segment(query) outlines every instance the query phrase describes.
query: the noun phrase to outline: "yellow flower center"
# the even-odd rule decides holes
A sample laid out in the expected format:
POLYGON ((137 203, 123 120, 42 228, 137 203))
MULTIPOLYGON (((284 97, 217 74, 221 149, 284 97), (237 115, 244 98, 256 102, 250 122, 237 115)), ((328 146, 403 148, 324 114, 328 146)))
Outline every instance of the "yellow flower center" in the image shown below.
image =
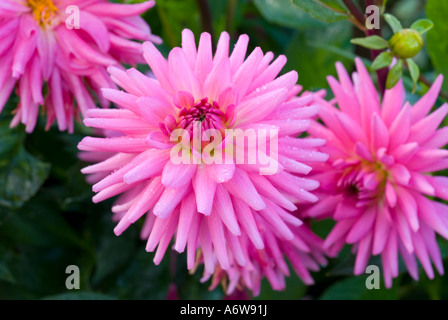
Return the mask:
POLYGON ((55 16, 58 11, 58 9, 51 0, 28 0, 28 6, 32 9, 34 17, 39 23, 42 26, 47 26, 51 24, 51 22, 55 16))

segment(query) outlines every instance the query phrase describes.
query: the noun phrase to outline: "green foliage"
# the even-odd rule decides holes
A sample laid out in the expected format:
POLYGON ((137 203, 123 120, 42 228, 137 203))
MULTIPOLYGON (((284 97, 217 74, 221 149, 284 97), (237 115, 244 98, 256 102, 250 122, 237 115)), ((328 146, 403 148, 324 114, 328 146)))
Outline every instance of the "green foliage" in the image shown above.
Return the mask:
POLYGON ((363 38, 355 38, 351 40, 351 43, 362 46, 369 49, 378 50, 385 49, 389 47, 389 43, 386 40, 379 36, 373 35, 375 36, 371 36, 363 38))
MULTIPOLYGON (((447 79, 448 75, 448 59, 446 58, 448 53, 448 25, 446 19, 448 15, 448 2, 443 0, 428 0, 426 7, 427 16, 434 24, 434 28, 427 33, 427 45, 430 57, 436 71, 443 74, 447 79)), ((446 91, 448 88, 448 82, 446 80, 443 85, 446 91)))
POLYGON ((303 9, 313 17, 326 22, 335 22, 341 20, 347 19, 348 15, 347 9, 346 9, 341 0, 292 0, 293 4, 303 9))

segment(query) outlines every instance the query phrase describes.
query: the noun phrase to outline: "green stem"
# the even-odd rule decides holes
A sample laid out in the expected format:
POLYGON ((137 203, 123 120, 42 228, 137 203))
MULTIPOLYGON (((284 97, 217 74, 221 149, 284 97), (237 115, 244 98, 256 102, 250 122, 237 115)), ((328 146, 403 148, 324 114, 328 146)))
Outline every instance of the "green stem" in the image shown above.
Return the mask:
POLYGON ((212 18, 210 6, 208 0, 197 0, 198 7, 200 12, 201 20, 202 27, 203 31, 208 32, 211 36, 213 40, 214 38, 214 34, 212 18))
POLYGON ((226 20, 226 30, 231 34, 233 33, 233 29, 234 24, 233 21, 235 17, 235 11, 237 6, 238 0, 229 0, 228 2, 226 20))

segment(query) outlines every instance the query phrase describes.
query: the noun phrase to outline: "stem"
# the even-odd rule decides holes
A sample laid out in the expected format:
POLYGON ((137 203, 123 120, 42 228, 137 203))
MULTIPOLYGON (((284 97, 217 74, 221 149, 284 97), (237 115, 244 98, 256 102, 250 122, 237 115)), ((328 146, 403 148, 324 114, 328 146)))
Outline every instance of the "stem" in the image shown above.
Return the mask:
MULTIPOLYGON (((361 24, 364 28, 366 19, 364 15, 356 4, 351 0, 343 0, 344 3, 349 10, 352 16, 356 18, 357 22, 361 24)), ((377 71, 377 76, 379 91, 383 96, 385 89, 387 80, 388 72, 388 68, 384 68, 377 71)), ((381 29, 375 29, 369 30, 365 28, 360 29, 368 36, 376 35, 381 37, 382 35, 381 29)), ((382 50, 371 50, 371 58, 373 62, 378 56, 378 55, 382 53, 382 50)), ((371 0, 366 0, 366 7, 374 4, 381 6, 382 4, 382 0, 377 1, 371 0)))
POLYGON ((211 17, 211 11, 208 0, 197 0, 197 2, 199 9, 201 18, 201 22, 203 31, 207 32, 211 35, 212 39, 214 38, 214 34, 213 25, 211 17))
POLYGON ((365 24, 365 17, 364 15, 356 4, 351 0, 343 0, 343 2, 345 5, 349 10, 351 14, 360 24, 364 26, 365 24))
POLYGON ((237 6, 238 0, 229 0, 227 8, 226 23, 226 29, 231 35, 233 32, 233 22, 235 15, 235 11, 237 6))

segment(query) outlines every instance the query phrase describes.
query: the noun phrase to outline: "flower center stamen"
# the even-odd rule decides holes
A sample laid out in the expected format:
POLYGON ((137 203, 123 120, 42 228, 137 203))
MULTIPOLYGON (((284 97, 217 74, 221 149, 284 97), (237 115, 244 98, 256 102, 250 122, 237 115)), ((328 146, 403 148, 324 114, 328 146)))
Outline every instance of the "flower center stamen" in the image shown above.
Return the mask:
POLYGON ((224 127, 225 118, 225 114, 222 110, 221 111, 217 102, 209 102, 207 98, 203 98, 205 99, 200 100, 192 107, 188 109, 184 108, 180 111, 179 116, 179 127, 188 131, 192 131, 194 123, 199 121, 203 130, 211 129, 215 129, 220 130, 224 127))
POLYGON ((32 9, 34 18, 38 21, 41 26, 47 26, 51 24, 51 22, 55 16, 58 11, 58 9, 51 0, 28 0, 28 6, 32 9))

